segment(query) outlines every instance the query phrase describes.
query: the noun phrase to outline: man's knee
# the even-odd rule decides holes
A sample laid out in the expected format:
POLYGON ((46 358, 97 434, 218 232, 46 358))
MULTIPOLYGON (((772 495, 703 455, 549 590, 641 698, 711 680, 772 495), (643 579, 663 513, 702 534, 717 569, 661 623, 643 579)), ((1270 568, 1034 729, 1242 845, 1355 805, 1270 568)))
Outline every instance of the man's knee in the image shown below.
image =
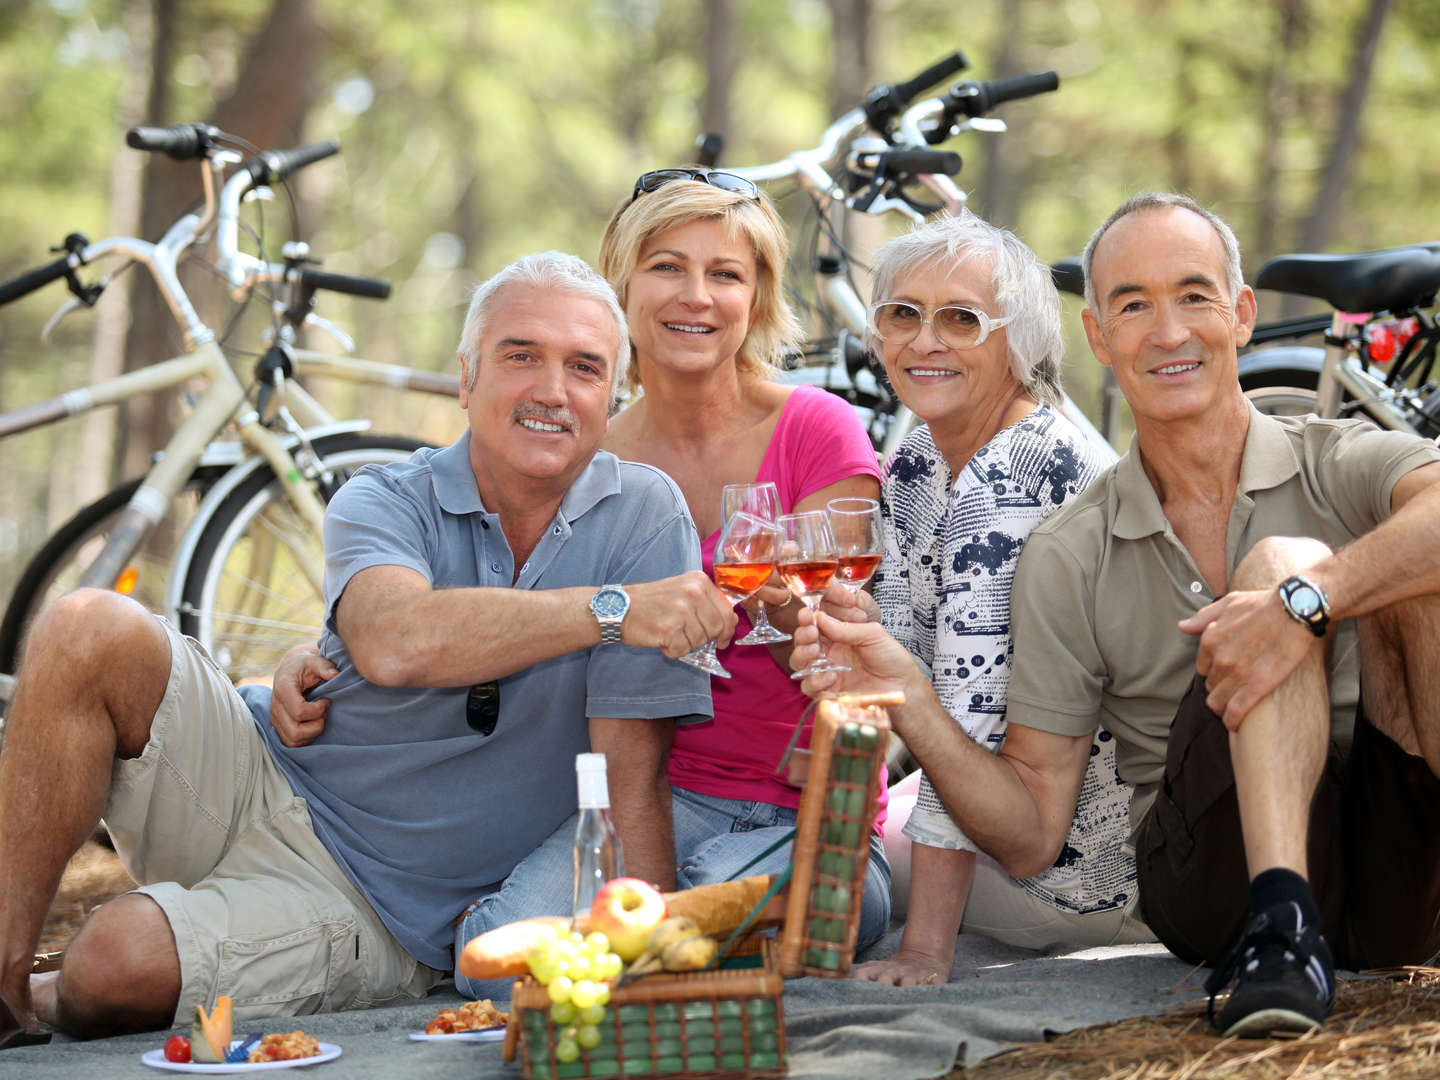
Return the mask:
POLYGON ((59 983, 59 1019, 65 1030, 88 1037, 158 1029, 171 1025, 181 990, 181 968, 173 934, 163 910, 148 896, 132 892, 101 907, 91 915, 67 952, 59 983))
POLYGON ((1257 589, 1275 586, 1286 578, 1311 566, 1332 554, 1331 549, 1321 541, 1312 538, 1272 536, 1261 539, 1242 557, 1233 574, 1230 585, 1231 589, 1257 589))
POLYGON ((37 656, 62 657, 70 661, 110 661, 118 654, 132 655, 166 648, 164 635, 151 615, 136 601, 109 590, 85 588, 66 595, 48 606, 36 620, 27 640, 27 650, 37 656))

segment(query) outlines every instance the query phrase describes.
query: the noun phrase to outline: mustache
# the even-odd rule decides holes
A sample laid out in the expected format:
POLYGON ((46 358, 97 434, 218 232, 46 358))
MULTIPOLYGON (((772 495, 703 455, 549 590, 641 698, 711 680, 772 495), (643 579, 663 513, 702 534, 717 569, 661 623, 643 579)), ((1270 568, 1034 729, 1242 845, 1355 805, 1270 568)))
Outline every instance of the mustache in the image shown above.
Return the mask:
POLYGON ((573 431, 579 427, 578 417, 568 408, 543 405, 537 402, 525 402, 516 406, 512 413, 512 422, 524 418, 562 425, 568 430, 573 431))

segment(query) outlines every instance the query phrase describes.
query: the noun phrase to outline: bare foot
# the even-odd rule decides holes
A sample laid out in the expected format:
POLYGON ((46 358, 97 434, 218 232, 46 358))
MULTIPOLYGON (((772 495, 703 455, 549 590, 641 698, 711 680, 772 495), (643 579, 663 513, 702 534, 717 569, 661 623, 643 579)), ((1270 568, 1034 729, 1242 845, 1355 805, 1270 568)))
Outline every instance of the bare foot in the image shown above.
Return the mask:
POLYGON ((31 1002, 28 972, 21 975, 18 983, 7 975, 0 987, 0 1046, 11 1045, 17 1032, 39 1032, 39 1025, 31 1002))
POLYGON ((898 986, 937 985, 947 983, 951 960, 914 950, 902 949, 896 955, 888 959, 868 962, 855 968, 852 978, 898 986))

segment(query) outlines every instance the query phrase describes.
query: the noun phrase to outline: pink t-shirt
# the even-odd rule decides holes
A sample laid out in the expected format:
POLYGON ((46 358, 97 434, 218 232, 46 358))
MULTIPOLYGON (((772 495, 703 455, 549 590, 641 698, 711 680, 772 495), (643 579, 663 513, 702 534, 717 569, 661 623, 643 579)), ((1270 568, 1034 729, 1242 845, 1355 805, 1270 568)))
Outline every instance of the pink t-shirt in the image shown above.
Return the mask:
MULTIPOLYGON (((798 683, 778 667, 766 646, 732 646, 719 653, 722 665, 734 675, 731 679, 712 678, 714 723, 677 727, 667 770, 671 785, 701 794, 798 808, 801 792, 775 778, 775 770, 799 718, 810 702, 798 683)), ((804 497, 850 476, 880 476, 875 453, 864 428, 850 406, 835 394, 803 384, 786 401, 755 480, 776 483, 783 512, 790 512, 804 497)), ((703 569, 710 574, 719 530, 702 540, 703 569)), ((740 618, 734 638, 744 637, 751 627, 743 608, 737 608, 740 618)), ((882 777, 880 819, 884 816, 885 787, 882 777)), ((809 726, 797 745, 809 746, 809 726)))

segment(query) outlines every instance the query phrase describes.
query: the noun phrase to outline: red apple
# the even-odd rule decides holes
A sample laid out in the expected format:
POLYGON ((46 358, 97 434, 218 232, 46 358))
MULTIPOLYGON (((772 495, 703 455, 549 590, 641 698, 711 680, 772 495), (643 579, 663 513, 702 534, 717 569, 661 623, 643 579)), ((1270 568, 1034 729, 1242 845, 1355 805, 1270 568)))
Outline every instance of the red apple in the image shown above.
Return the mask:
POLYGON ((589 930, 603 932, 609 940, 611 949, 628 963, 640 955, 651 932, 666 916, 667 907, 665 899, 655 887, 640 879, 626 877, 610 880, 596 894, 589 913, 589 930))

